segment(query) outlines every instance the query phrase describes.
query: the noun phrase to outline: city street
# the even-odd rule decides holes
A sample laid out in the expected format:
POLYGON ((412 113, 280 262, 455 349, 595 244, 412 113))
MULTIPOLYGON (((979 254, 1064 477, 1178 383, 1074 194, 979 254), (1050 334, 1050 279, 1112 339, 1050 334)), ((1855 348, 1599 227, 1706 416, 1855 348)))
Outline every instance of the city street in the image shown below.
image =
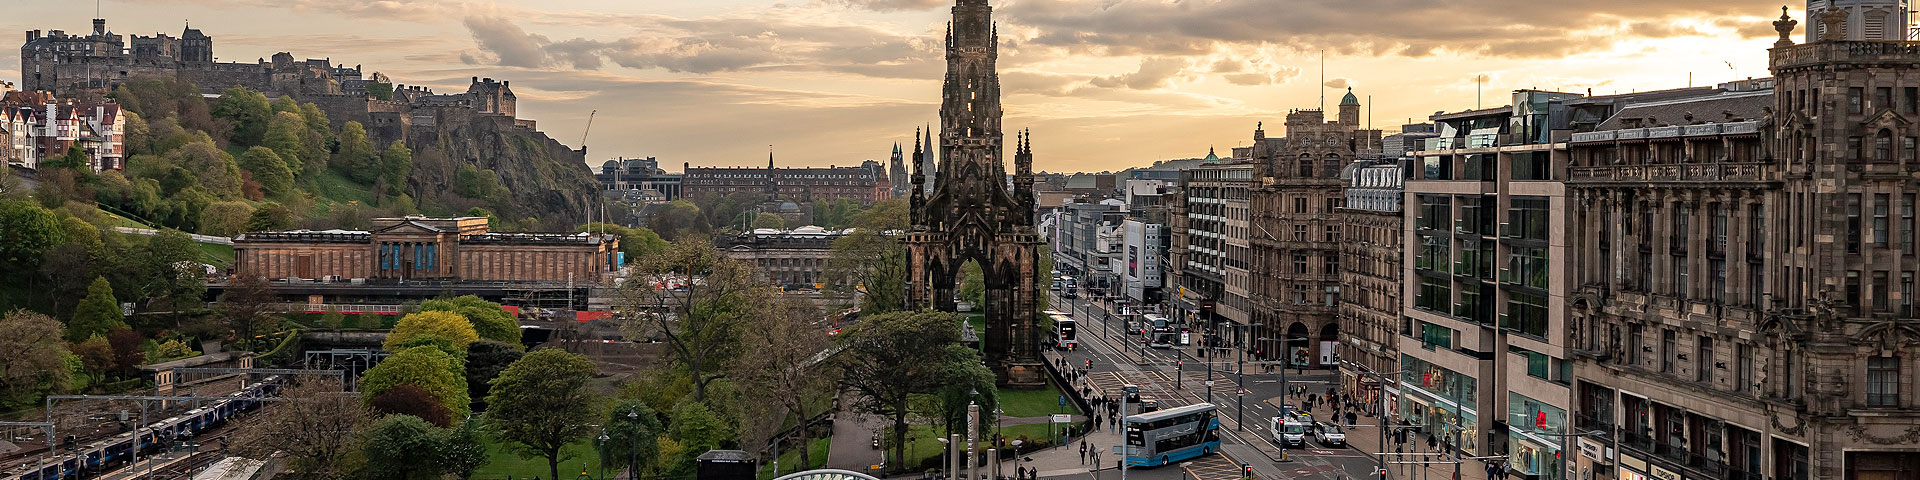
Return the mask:
MULTIPOLYGON (((1141 397, 1154 399, 1161 409, 1201 402, 1211 394, 1211 402, 1220 407, 1222 455, 1211 455, 1192 460, 1176 468, 1130 469, 1127 477, 1152 480, 1185 478, 1189 474, 1201 480, 1239 479, 1239 464, 1252 464, 1256 474, 1264 478, 1317 478, 1332 479, 1364 477, 1375 470, 1375 459, 1348 447, 1330 447, 1310 442, 1309 448, 1285 450, 1284 462, 1281 447, 1273 441, 1267 427, 1268 420, 1278 415, 1283 391, 1280 373, 1267 374, 1257 364, 1248 364, 1243 396, 1241 376, 1235 373, 1240 358, 1221 355, 1210 364, 1201 359, 1195 346, 1160 349, 1149 348, 1124 334, 1124 319, 1117 313, 1109 315, 1103 302, 1082 298, 1062 299, 1057 292, 1048 292, 1055 310, 1069 312, 1078 322, 1079 347, 1072 351, 1050 350, 1050 359, 1065 358, 1071 365, 1085 372, 1075 386, 1092 386, 1095 395, 1119 398, 1123 384, 1138 385, 1141 397)), ((1325 370, 1307 370, 1304 375, 1286 371, 1287 386, 1306 386, 1307 392, 1323 394, 1336 374, 1325 370)), ((1119 478, 1117 472, 1106 471, 1100 478, 1119 478)), ((1371 423, 1371 417, 1363 417, 1361 424, 1371 423)))

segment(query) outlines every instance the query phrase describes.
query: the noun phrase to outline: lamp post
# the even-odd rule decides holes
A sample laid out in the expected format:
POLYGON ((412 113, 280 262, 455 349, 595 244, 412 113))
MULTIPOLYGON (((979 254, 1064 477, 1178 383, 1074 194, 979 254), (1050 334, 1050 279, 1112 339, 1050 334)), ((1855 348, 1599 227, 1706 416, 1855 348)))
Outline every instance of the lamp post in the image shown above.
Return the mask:
POLYGON ((1017 439, 1012 441, 1014 460, 1016 468, 1016 473, 1021 472, 1020 468, 1020 463, 1022 455, 1020 451, 1020 446, 1025 442, 1017 439))
MULTIPOLYGON (((604 456, 608 441, 612 438, 606 434, 604 427, 597 439, 599 443, 601 454, 604 456)), ((604 466, 604 462, 601 462, 600 473, 602 479, 606 478, 604 466)), ((777 463, 778 459, 778 455, 776 451, 775 458, 775 476, 778 477, 778 467, 777 463)))
MULTIPOLYGON (((637 465, 637 453, 641 423, 637 422, 639 417, 636 409, 630 409, 627 416, 635 431, 633 437, 629 439, 629 463, 627 464, 628 478, 633 479, 638 478, 637 465)), ((778 472, 778 458, 776 454, 775 461, 776 477, 778 472)))

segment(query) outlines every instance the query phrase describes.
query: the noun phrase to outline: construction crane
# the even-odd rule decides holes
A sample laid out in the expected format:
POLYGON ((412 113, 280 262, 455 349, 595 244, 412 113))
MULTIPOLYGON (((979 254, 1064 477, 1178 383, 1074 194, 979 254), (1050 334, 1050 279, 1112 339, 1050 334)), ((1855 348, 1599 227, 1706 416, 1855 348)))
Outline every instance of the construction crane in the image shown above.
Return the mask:
POLYGON ((583 136, 581 144, 583 150, 586 146, 586 142, 591 129, 591 126, 594 116, 597 115, 597 110, 592 110, 590 113, 583 136))

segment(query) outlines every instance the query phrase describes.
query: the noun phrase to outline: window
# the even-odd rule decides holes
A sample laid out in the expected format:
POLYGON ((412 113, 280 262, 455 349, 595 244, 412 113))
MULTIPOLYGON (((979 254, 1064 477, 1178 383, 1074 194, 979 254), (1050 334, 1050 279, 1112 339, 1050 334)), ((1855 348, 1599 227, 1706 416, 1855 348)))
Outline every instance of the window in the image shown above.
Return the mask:
POLYGON ((1296 274, 1306 274, 1308 270, 1307 260, 1307 256, 1302 254, 1297 254, 1293 256, 1294 270, 1296 274))
POLYGON ((1455 232, 1459 234, 1474 235, 1484 235, 1496 233, 1490 227, 1494 220, 1493 212, 1487 205, 1489 199, 1475 196, 1463 196, 1458 199, 1460 204, 1460 221, 1455 224, 1455 232))
POLYGON ((1452 340, 1453 330, 1442 326, 1436 325, 1423 321, 1419 321, 1420 333, 1423 348, 1430 350, 1437 348, 1449 349, 1453 348, 1452 340))
POLYGON ((1890 309, 1889 292, 1890 275, 1888 271, 1884 270, 1872 271, 1871 278, 1872 300, 1873 310, 1877 312, 1885 312, 1890 309))
POLYGON ((1850 155, 1849 159, 1852 161, 1861 161, 1867 159, 1867 152, 1863 151, 1862 137, 1856 136, 1848 137, 1847 155, 1850 155))
POLYGON ((1736 392, 1747 393, 1752 386, 1753 376, 1753 355, 1752 346, 1747 344, 1736 344, 1736 350, 1734 388, 1736 392))
POLYGON ((1709 207, 1709 214, 1711 219, 1710 234, 1713 247, 1711 251, 1717 254, 1725 254, 1728 238, 1728 213, 1720 203, 1711 203, 1709 207))
POLYGON ((1508 215, 1509 230, 1505 235, 1514 238, 1533 240, 1547 240, 1548 230, 1548 199, 1541 197, 1526 197, 1516 196, 1511 199, 1508 215))
POLYGON ((1495 179, 1495 154, 1470 154, 1465 156, 1463 179, 1470 180, 1491 181, 1495 179))
POLYGON ((1549 170, 1548 154, 1544 152, 1525 152, 1512 154, 1510 161, 1512 169, 1512 180, 1520 181, 1531 180, 1551 180, 1551 174, 1549 170))
POLYGON ((1301 178, 1309 178, 1314 177, 1315 167, 1315 162, 1310 154, 1301 154, 1298 160, 1297 168, 1298 168, 1297 176, 1301 178))
POLYGON ((1709 260, 1709 266, 1711 278, 1709 297, 1720 304, 1726 302, 1726 275, 1727 271, 1725 259, 1717 258, 1713 258, 1709 260))
POLYGON ((1916 161, 1918 156, 1920 156, 1920 139, 1911 136, 1903 138, 1902 153, 1903 160, 1910 162, 1916 161))
POLYGON ((1916 193, 1907 193, 1902 196, 1900 228, 1900 239, 1902 252, 1909 255, 1914 254, 1914 233, 1916 193))
POLYGON ((1307 197, 1296 197, 1294 200, 1294 213, 1307 213, 1308 205, 1307 197))
POLYGON ((1323 261, 1323 275, 1331 276, 1338 275, 1340 272, 1339 254, 1327 255, 1323 261))
POLYGON ((1896 107, 1893 98, 1893 88, 1889 87, 1876 87, 1874 101, 1872 108, 1877 111, 1882 110, 1892 110, 1896 107))
POLYGON ((1900 372, 1899 357, 1875 356, 1868 358, 1866 387, 1867 391, 1867 405, 1877 407, 1889 407, 1898 406, 1900 372))
POLYGON ((1627 350, 1627 360, 1629 365, 1637 366, 1642 362, 1644 346, 1644 326, 1636 324, 1629 324, 1629 330, 1627 350))
POLYGON ((1452 308, 1452 300, 1449 280, 1426 277, 1420 277, 1420 288, 1416 301, 1416 306, 1423 309, 1444 314, 1452 308))
POLYGON ((1860 271, 1856 270, 1849 270, 1846 272, 1845 285, 1845 294, 1849 306, 1855 308, 1857 312, 1863 306, 1861 295, 1861 284, 1860 271))
POLYGON ((1343 198, 1336 197, 1334 198, 1325 198, 1325 208, 1324 212, 1331 213, 1335 211, 1341 207, 1344 201, 1343 198))
POLYGON ((1890 194, 1881 193, 1874 196, 1873 213, 1873 242, 1875 246, 1886 247, 1889 243, 1889 215, 1891 207, 1890 194))
POLYGON ((1696 370, 1695 381, 1711 385, 1714 378, 1712 372, 1714 365, 1714 351, 1713 338, 1706 336, 1699 336, 1696 348, 1695 366, 1696 370))
POLYGON ((1669 374, 1673 373, 1676 366, 1675 356, 1678 354, 1676 343, 1676 333, 1672 330, 1662 329, 1661 359, 1660 372, 1669 374))
POLYGON ((1508 259, 1508 268, 1503 282, 1541 289, 1547 288, 1549 268, 1546 248, 1513 246, 1508 259))
POLYGON ((1501 327, 1536 337, 1546 337, 1549 322, 1546 297, 1518 291, 1510 291, 1508 295, 1507 313, 1503 319, 1501 327))
POLYGON ((1847 195, 1847 229, 1846 233, 1847 253, 1859 253, 1861 248, 1862 212, 1862 194, 1852 193, 1847 195))
POLYGON ((1420 248, 1417 254, 1415 262, 1416 270, 1427 270, 1442 273, 1449 273, 1451 258, 1448 241, 1445 237, 1438 237, 1421 234, 1419 238, 1420 248))
POLYGON ((1858 114, 1863 112, 1863 101, 1864 89, 1860 87, 1849 87, 1847 95, 1848 109, 1849 113, 1858 114))
POLYGON ((1307 225, 1303 224, 1293 224, 1293 241, 1298 242, 1306 242, 1308 236, 1307 225))
POLYGON ((1422 194, 1418 196, 1420 204, 1419 216, 1416 221, 1416 227, 1425 230, 1447 231, 1452 228, 1451 212, 1451 197, 1446 195, 1434 195, 1422 194))
MULTIPOLYGON (((1552 358, 1544 354, 1520 348, 1514 347, 1509 350, 1515 354, 1521 356, 1526 360, 1527 374, 1534 377, 1545 380, 1552 380, 1551 363, 1552 358)), ((1528 424, 1533 423, 1529 420, 1528 424)))
POLYGON ((1890 132, 1886 130, 1882 130, 1875 136, 1874 143, 1874 149, 1872 159, 1876 162, 1889 162, 1893 161, 1892 148, 1892 137, 1890 132))
POLYGON ((1324 227, 1324 237, 1326 243, 1339 243, 1341 236, 1339 227, 1335 225, 1329 225, 1324 227))
POLYGON ((1904 87, 1904 111, 1909 114, 1920 113, 1920 88, 1914 87, 1904 87))
POLYGON ((1901 309, 1899 313, 1903 316, 1908 316, 1912 315, 1912 309, 1914 290, 1914 273, 1910 271, 1901 273, 1900 301, 1901 309))

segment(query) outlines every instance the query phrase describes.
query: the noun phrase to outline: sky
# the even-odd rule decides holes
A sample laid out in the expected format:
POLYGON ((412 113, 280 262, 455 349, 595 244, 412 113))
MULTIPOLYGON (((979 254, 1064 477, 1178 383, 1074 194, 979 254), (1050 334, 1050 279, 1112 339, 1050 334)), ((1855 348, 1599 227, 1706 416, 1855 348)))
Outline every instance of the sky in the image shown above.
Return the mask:
MULTIPOLYGON (((1278 125, 1288 111, 1336 103, 1349 87, 1367 106, 1363 122, 1390 131, 1434 113, 1506 105, 1515 88, 1601 94, 1674 88, 1767 76, 1766 51, 1778 36, 1772 25, 1782 4, 1755 0, 992 0, 1001 38, 999 69, 1006 129, 1032 129, 1036 170, 1058 172, 1118 170, 1248 144, 1257 121, 1278 125)), ((473 75, 511 81, 521 115, 569 147, 586 143, 590 166, 615 157, 657 157, 670 172, 685 164, 717 166, 763 164, 770 148, 781 166, 853 165, 869 159, 885 161, 895 141, 910 149, 915 127, 936 122, 944 63, 941 37, 954 0, 99 0, 98 11, 115 34, 179 34, 187 23, 213 37, 217 61, 250 61, 282 51, 384 73, 399 84, 427 86, 441 93, 463 91, 473 75)), ((26 29, 88 31, 97 6, 83 0, 9 0, 0 27, 23 41, 26 29)), ((0 79, 19 80, 18 49, 0 49, 0 79)), ((1790 14, 1800 19, 1804 4, 1795 3, 1790 14)))

